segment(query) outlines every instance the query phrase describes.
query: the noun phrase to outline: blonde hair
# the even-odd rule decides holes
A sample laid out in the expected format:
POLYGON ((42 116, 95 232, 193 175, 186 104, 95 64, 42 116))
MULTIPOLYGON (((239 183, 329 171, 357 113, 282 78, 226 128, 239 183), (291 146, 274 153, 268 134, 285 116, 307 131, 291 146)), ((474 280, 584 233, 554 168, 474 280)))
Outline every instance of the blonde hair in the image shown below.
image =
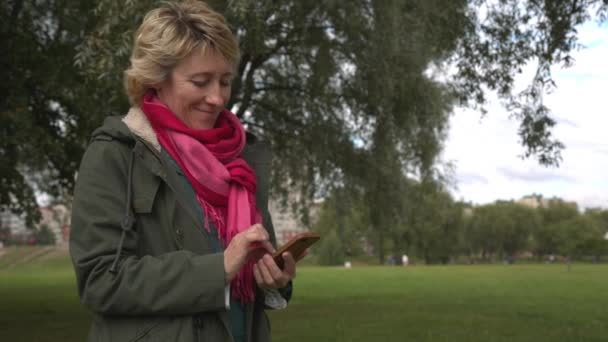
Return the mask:
POLYGON ((164 81, 170 74, 175 66, 195 49, 200 48, 205 52, 214 50, 218 52, 235 67, 239 60, 239 46, 224 17, 212 9, 202 1, 187 0, 179 3, 175 2, 165 2, 159 7, 154 9, 147 13, 135 34, 132 54, 130 59, 131 65, 124 73, 124 81, 127 94, 132 105, 139 105, 146 91, 154 85, 164 81))

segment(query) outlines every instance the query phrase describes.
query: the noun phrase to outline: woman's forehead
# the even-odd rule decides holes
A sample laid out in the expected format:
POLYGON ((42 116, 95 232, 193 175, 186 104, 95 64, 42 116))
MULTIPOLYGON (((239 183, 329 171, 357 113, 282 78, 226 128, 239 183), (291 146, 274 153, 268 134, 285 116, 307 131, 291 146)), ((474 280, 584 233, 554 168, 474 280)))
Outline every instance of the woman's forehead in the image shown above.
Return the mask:
POLYGON ((174 70, 179 73, 190 76, 216 74, 224 75, 233 74, 234 70, 234 66, 220 53, 216 49, 210 48, 205 49, 196 49, 189 55, 180 61, 176 66, 174 70))

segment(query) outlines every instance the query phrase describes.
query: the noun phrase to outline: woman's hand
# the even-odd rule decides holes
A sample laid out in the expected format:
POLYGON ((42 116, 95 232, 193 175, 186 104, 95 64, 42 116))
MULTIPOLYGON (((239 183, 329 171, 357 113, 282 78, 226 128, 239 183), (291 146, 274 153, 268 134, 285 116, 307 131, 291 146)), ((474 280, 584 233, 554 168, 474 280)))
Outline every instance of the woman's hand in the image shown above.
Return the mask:
POLYGON ((259 287, 265 289, 276 289, 284 287, 288 284, 290 280, 294 279, 296 275, 296 263, 291 253, 287 252, 282 254, 284 265, 283 271, 278 267, 270 254, 266 254, 254 264, 253 269, 254 276, 259 287))
POLYGON ((259 253, 260 248, 267 250, 269 254, 275 250, 269 240, 269 236, 265 228, 260 224, 255 224, 246 230, 241 232, 234 236, 230 243, 224 251, 224 267, 226 274, 226 283, 229 283, 233 279, 243 266, 247 260, 251 252, 259 253))

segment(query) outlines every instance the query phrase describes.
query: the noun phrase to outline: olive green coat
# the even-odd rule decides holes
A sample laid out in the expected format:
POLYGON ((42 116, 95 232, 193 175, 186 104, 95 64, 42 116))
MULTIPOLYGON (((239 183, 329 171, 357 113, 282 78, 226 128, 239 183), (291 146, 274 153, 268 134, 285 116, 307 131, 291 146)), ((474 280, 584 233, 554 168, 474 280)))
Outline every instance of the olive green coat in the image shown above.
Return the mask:
MULTIPOLYGON (((223 254, 215 252, 203 227, 203 219, 192 203, 178 171, 171 165, 167 155, 160 152, 160 146, 144 114, 138 109, 132 108, 126 118, 112 117, 106 119, 103 126, 94 132, 92 141, 81 162, 74 194, 70 248, 81 300, 94 314, 89 341, 232 341, 228 312, 225 307, 225 278, 223 254)), ((274 233, 267 206, 270 155, 265 145, 256 142, 254 137, 248 135, 248 142, 242 155, 256 172, 258 179, 257 204, 274 244, 274 233)), ((270 342, 270 325, 264 310, 264 292, 257 290, 256 303, 245 307, 249 342, 270 342)))

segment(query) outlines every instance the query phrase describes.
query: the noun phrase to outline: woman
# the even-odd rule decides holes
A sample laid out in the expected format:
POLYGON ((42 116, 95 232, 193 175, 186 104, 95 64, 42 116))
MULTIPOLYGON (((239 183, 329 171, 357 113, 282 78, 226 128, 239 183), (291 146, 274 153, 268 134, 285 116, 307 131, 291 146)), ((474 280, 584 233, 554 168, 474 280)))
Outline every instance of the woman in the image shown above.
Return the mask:
POLYGON ((269 253, 274 250, 275 237, 267 207, 269 166, 268 151, 253 136, 247 135, 238 119, 223 107, 228 103, 239 54, 238 44, 222 16, 200 2, 189 1, 181 3, 166 3, 148 13, 136 33, 130 67, 125 73, 126 88, 132 107, 124 118, 109 117, 93 134, 92 141, 82 160, 74 195, 70 249, 82 301, 95 313, 89 340, 97 341, 270 341, 270 330, 265 308, 283 308, 291 295, 291 281, 295 274, 295 260, 288 252, 283 255, 285 266, 280 270, 269 253))

